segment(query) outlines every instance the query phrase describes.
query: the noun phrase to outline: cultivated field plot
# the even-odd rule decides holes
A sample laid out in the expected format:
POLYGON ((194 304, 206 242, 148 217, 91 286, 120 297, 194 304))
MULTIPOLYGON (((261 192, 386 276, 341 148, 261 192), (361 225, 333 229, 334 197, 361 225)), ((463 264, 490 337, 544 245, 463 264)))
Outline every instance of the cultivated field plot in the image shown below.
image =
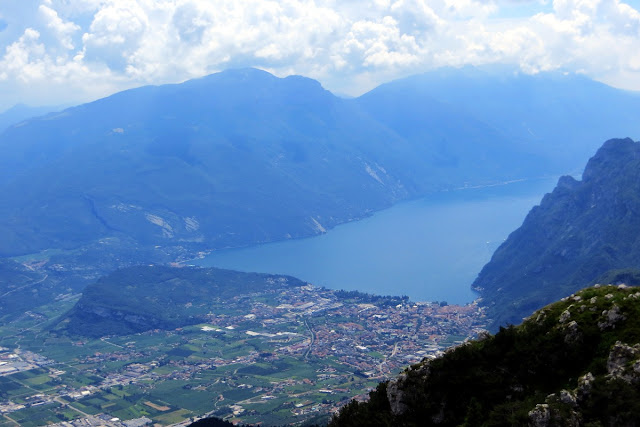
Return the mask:
POLYGON ((407 365, 439 352, 482 329, 482 314, 475 305, 461 307, 427 303, 415 304, 405 299, 338 292, 306 286, 243 296, 213 306, 207 322, 170 330, 155 330, 131 335, 90 338, 65 334, 50 328, 53 320, 69 306, 45 307, 36 324, 30 316, 0 327, 0 360, 7 366, 16 366, 18 371, 0 376, 0 407, 5 415, 3 423, 13 421, 23 425, 39 425, 95 416, 109 423, 109 419, 129 420, 144 417, 164 426, 208 414, 245 423, 281 424, 311 420, 322 422, 354 396, 365 396, 379 381, 397 373, 407 365))

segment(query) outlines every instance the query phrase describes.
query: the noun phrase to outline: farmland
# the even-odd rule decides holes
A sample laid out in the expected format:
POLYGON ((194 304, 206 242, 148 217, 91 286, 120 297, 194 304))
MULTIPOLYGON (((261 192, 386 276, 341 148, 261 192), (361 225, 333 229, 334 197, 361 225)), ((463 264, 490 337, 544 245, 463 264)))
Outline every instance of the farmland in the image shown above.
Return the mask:
POLYGON ((327 290, 308 286, 276 289, 233 297, 214 307, 206 322, 170 330, 156 330, 121 336, 83 337, 62 333, 53 327, 57 319, 72 307, 73 298, 42 307, 0 327, 0 412, 0 425, 39 425, 93 418, 105 425, 121 426, 130 420, 168 425, 182 423, 207 415, 245 423, 285 424, 326 420, 332 413, 355 396, 362 398, 381 380, 397 373, 407 365, 432 356, 482 330, 483 315, 474 303, 463 307, 432 303, 414 303, 404 299, 327 290))

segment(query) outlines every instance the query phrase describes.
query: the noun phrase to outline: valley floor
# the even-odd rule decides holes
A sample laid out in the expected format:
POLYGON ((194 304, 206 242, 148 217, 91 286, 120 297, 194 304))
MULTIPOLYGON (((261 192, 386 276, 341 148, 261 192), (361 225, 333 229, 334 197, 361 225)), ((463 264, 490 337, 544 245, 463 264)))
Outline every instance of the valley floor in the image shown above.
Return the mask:
POLYGON ((484 315, 477 305, 458 306, 433 303, 413 303, 403 299, 329 290, 310 285, 239 296, 212 307, 206 323, 168 331, 157 330, 123 337, 71 338, 46 331, 47 323, 68 310, 75 300, 70 299, 42 307, 0 327, 0 426, 32 426, 48 424, 134 426, 155 423, 165 425, 185 423, 207 414, 242 423, 286 424, 314 420, 323 421, 353 397, 363 398, 381 380, 391 377, 408 365, 438 354, 448 347, 483 331, 484 315))

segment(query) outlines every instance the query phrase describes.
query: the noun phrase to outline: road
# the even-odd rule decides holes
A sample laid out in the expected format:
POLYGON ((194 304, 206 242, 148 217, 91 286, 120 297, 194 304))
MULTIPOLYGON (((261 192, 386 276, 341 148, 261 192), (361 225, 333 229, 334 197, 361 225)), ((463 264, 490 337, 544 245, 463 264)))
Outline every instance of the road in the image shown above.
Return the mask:
POLYGON ((30 283, 27 284, 4 293, 5 294, 0 295, 0 299, 14 292, 27 287, 33 286, 40 283, 44 282, 48 277, 48 273, 47 275, 46 273, 43 279, 30 283))
POLYGON ((305 353, 303 358, 307 360, 309 353, 310 353, 315 342, 316 338, 315 332, 312 329, 306 318, 304 320, 305 325, 309 331, 311 335, 311 341, 308 348, 305 353))
POLYGON ((14 425, 19 426, 20 424, 11 418, 6 414, 3 414, 4 418, 13 423, 14 425))

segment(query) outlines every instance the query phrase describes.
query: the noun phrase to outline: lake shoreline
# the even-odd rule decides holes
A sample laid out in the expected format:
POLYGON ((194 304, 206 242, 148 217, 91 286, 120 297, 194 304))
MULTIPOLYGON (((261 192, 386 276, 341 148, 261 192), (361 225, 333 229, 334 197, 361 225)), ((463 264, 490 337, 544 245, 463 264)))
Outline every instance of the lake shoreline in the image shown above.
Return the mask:
POLYGON ((542 196, 553 189, 557 180, 556 176, 517 180, 471 188, 467 187, 433 193, 425 197, 403 201, 360 219, 340 224, 321 234, 302 238, 271 242, 239 248, 219 249, 200 253, 200 257, 184 262, 196 265, 248 271, 290 275, 318 286, 334 289, 354 290, 379 295, 406 295, 414 302, 444 301, 462 305, 472 303, 481 295, 470 288, 471 284, 481 269, 508 234, 519 226, 530 209, 541 200, 542 196))

